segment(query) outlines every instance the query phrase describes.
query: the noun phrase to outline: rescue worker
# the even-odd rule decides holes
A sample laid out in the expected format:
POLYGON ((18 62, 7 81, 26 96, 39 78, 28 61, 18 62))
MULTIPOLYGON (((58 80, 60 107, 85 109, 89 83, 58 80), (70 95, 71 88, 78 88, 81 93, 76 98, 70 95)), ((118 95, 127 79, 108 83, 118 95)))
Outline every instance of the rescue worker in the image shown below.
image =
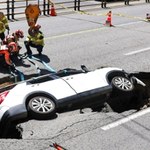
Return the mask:
POLYGON ((28 31, 29 35, 28 34, 27 38, 24 42, 26 49, 27 49, 27 53, 28 55, 32 55, 32 52, 30 47, 36 48, 39 54, 40 55, 41 55, 43 50, 44 44, 44 37, 43 33, 39 30, 41 27, 40 25, 35 25, 34 27, 30 27, 28 31))
POLYGON ((129 1, 131 0, 126 0, 124 1, 125 5, 129 5, 129 1))
POLYGON ((15 42, 17 45, 18 51, 19 53, 19 50, 23 47, 20 46, 18 42, 20 38, 23 38, 24 36, 24 35, 23 31, 19 30, 17 30, 13 33, 12 34, 12 35, 5 36, 7 37, 3 40, 3 44, 7 45, 12 42, 15 42))
POLYGON ((3 41, 5 38, 5 34, 6 28, 9 32, 10 28, 9 30, 8 20, 2 11, 1 13, 0 11, 0 39, 3 41))
POLYGON ((1 46, 0 52, 0 56, 4 56, 5 62, 6 63, 8 67, 14 67, 14 65, 11 59, 11 54, 16 53, 17 49, 17 46, 15 42, 12 42, 7 45, 5 45, 1 46))
POLYGON ((101 6, 102 8, 106 8, 107 0, 102 0, 101 2, 101 6))

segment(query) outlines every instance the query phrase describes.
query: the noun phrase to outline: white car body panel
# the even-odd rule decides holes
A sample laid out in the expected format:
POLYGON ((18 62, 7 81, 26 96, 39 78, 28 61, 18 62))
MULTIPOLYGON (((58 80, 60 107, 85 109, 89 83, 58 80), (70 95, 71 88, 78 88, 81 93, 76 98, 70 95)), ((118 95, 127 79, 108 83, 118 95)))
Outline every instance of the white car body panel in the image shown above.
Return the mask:
POLYGON ((41 91, 50 93, 57 99, 58 99, 71 96, 76 94, 75 92, 64 80, 60 79, 55 79, 57 80, 54 80, 37 84, 31 84, 27 85, 26 83, 20 84, 19 84, 10 91, 10 92, 3 103, 1 104, 3 105, 7 105, 12 106, 23 103, 24 101, 23 97, 24 98, 29 94, 34 92, 41 91), (12 99, 12 103, 10 105, 10 99, 12 99), (18 92, 17 93, 17 94, 14 93, 18 92))
POLYGON ((100 72, 97 70, 92 72, 86 73, 75 75, 64 77, 63 79, 70 84, 73 89, 78 93, 84 92, 87 91, 94 89, 96 89, 102 87, 108 86, 108 84, 104 76, 103 77, 103 72, 100 72))
POLYGON ((3 116, 3 115, 10 107, 3 105, 4 106, 0 106, 0 121, 1 119, 3 116))
POLYGON ((58 99, 71 96, 76 94, 74 90, 67 84, 66 83, 64 80, 60 79, 55 79, 57 80, 54 80, 42 83, 29 85, 26 85, 26 83, 19 84, 10 91, 8 95, 5 99, 5 100, 0 106, 0 113, 2 117, 3 113, 10 108, 17 105, 21 104, 25 105, 25 102, 24 102, 27 95, 33 92, 41 91, 45 92, 50 93, 57 99, 58 99), (4 108, 5 106, 5 109, 4 108))
POLYGON ((95 70, 90 72, 73 75, 68 76, 53 80, 36 84, 27 84, 26 82, 18 84, 12 89, 10 91, 6 97, 4 101, 0 106, 0 120, 5 112, 10 108, 21 104, 25 106, 25 101, 28 95, 34 93, 42 92, 46 92, 50 94, 56 98, 57 100, 68 97, 73 96, 79 93, 84 92, 95 89, 107 86, 109 85, 107 82, 106 78, 106 74, 111 71, 117 70, 122 71, 122 69, 115 68, 109 67, 111 68, 103 68, 95 70))

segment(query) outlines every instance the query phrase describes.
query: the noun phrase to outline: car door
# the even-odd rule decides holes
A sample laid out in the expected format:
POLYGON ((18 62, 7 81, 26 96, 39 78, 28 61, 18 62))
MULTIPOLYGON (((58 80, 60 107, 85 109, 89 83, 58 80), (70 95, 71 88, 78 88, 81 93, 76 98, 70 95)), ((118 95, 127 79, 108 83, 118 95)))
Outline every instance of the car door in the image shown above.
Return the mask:
POLYGON ((83 73, 75 75, 68 76, 63 78, 77 93, 79 93, 92 90, 94 89, 101 88, 108 86, 108 84, 104 78, 104 75, 100 76, 100 73, 97 73, 96 71, 92 71, 94 72, 83 73))

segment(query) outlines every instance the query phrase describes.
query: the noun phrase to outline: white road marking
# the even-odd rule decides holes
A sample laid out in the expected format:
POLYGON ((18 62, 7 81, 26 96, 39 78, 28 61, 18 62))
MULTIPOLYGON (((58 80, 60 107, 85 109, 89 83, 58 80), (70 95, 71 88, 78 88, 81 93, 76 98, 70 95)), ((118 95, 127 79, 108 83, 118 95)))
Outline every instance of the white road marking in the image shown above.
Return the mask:
POLYGON ((142 21, 133 21, 135 22, 123 23, 125 24, 114 25, 117 26, 124 26, 136 24, 144 22, 142 21))
POLYGON ((150 47, 149 47, 147 48, 146 48, 134 51, 124 54, 124 55, 128 55, 126 56, 131 55, 132 55, 143 52, 148 51, 150 50, 150 47))
POLYGON ((108 130, 112 128, 116 127, 120 125, 130 121, 134 119, 139 117, 148 113, 150 113, 150 108, 146 108, 148 109, 145 109, 131 115, 117 121, 109 124, 101 127, 102 130, 108 130))

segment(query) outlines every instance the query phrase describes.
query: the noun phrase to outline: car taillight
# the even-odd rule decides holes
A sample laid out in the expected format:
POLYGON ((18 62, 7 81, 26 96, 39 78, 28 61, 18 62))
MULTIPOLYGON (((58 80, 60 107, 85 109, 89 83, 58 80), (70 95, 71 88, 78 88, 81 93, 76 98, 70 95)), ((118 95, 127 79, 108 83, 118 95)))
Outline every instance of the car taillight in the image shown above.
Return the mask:
POLYGON ((2 93, 0 93, 0 105, 2 103, 9 92, 10 91, 6 91, 2 93))

